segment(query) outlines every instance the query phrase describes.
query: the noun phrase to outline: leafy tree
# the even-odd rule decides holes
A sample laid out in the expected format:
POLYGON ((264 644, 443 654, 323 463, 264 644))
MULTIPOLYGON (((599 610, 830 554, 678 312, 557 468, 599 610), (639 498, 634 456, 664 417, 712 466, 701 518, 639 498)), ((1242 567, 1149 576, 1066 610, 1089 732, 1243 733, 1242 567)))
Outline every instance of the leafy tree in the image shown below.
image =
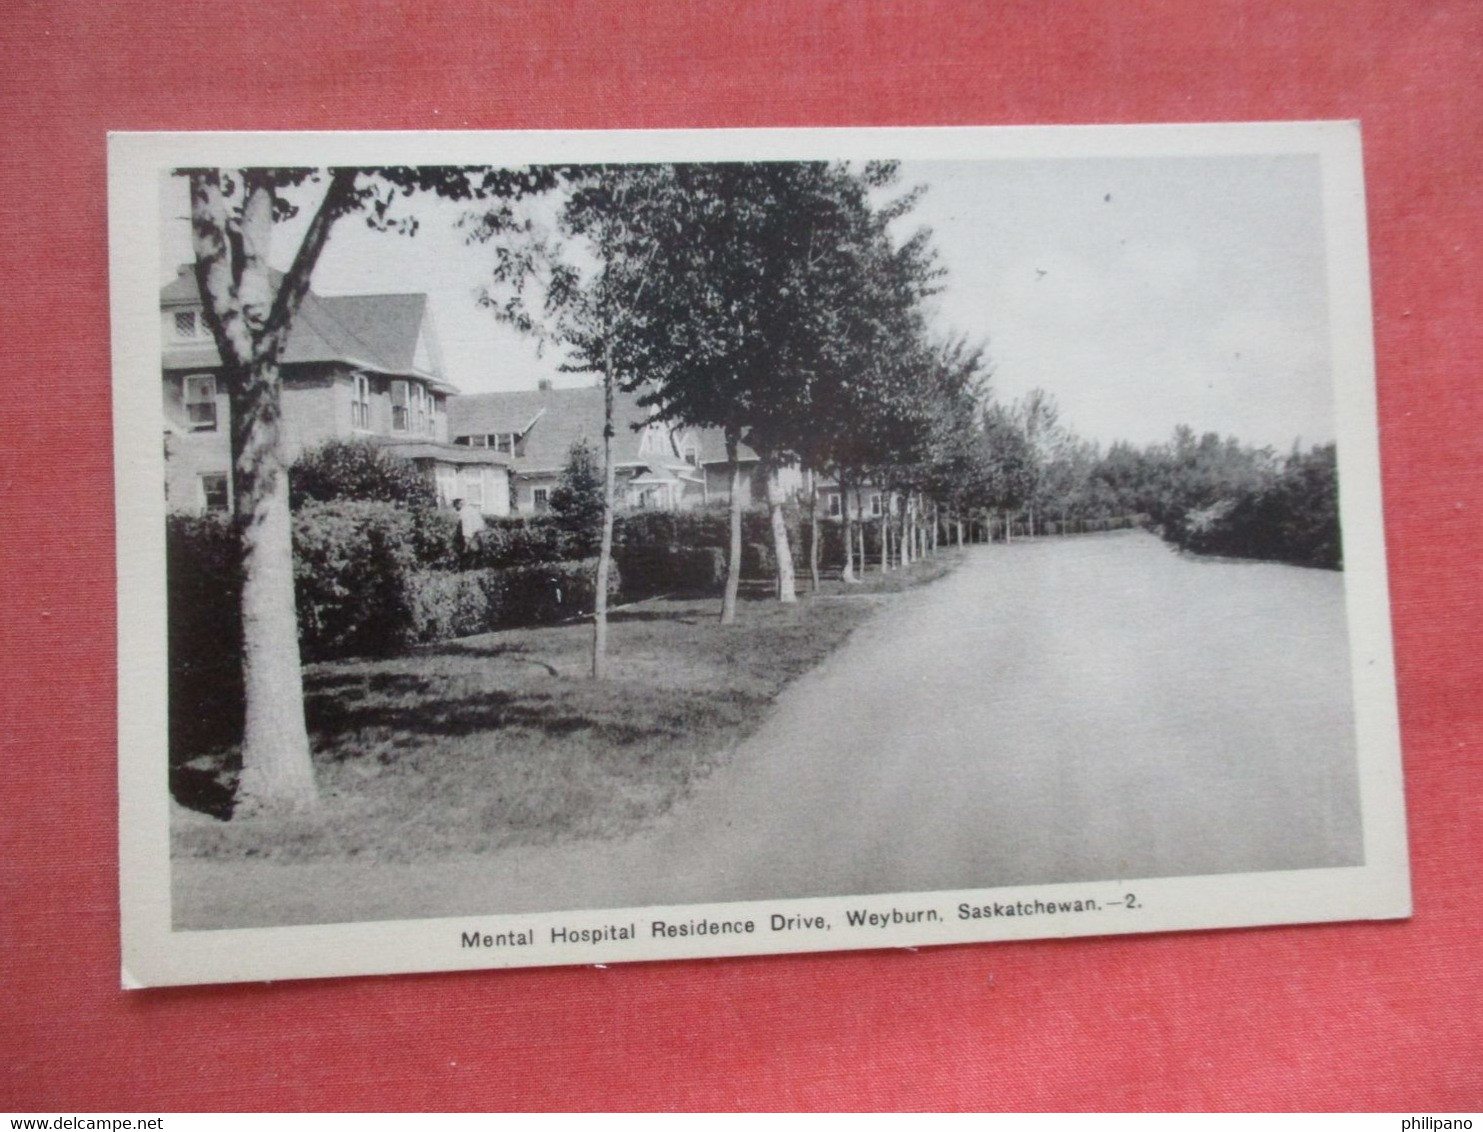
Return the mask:
POLYGON ((427 475, 410 462, 387 452, 384 448, 367 439, 349 440, 334 439, 304 452, 295 461, 290 470, 290 504, 297 511, 305 502, 358 501, 388 502, 412 509, 435 507, 437 500, 435 488, 427 475))
POLYGON ((1010 537, 1012 517, 1028 500, 1033 482, 1032 457, 1029 442, 1015 414, 995 402, 984 411, 982 431, 984 477, 978 489, 978 498, 987 510, 1001 512, 1006 540, 1010 537))
POLYGON ((418 219, 396 208, 400 198, 424 191, 457 200, 514 196, 546 187, 550 177, 538 171, 418 167, 301 169, 297 168, 196 168, 177 171, 188 179, 196 279, 204 302, 205 320, 215 339, 231 411, 230 449, 235 521, 242 548, 242 632, 245 706, 242 769, 235 814, 311 807, 317 799, 305 723, 294 597, 287 462, 283 436, 279 363, 314 269, 337 221, 359 212, 373 229, 414 234, 418 219), (297 198, 321 182, 324 187, 286 273, 278 274, 269 265, 274 226, 298 213, 297 198))
POLYGON ((1027 458, 1026 471, 1027 479, 1025 504, 1027 508, 1029 533, 1033 538, 1050 489, 1049 474, 1069 436, 1061 424, 1059 409, 1053 396, 1038 387, 1016 401, 1012 409, 1025 439, 1027 458))
POLYGON ((549 497, 549 506, 554 524, 571 536, 573 553, 578 557, 587 558, 596 554, 601 542, 605 506, 603 468, 596 452, 586 440, 580 440, 571 447, 566 464, 549 497))
POLYGON ((490 284, 480 300, 500 320, 568 351, 567 370, 598 373, 604 393, 602 518, 594 614, 592 673, 596 679, 606 675, 608 577, 611 571, 616 476, 613 458, 615 392, 635 389, 645 381, 644 350, 639 346, 645 321, 645 301, 654 289, 650 269, 657 250, 643 235, 655 227, 670 230, 675 212, 684 205, 671 165, 570 166, 551 171, 563 181, 566 193, 558 208, 554 228, 532 215, 519 215, 506 204, 469 216, 470 239, 491 244, 494 260, 490 284))

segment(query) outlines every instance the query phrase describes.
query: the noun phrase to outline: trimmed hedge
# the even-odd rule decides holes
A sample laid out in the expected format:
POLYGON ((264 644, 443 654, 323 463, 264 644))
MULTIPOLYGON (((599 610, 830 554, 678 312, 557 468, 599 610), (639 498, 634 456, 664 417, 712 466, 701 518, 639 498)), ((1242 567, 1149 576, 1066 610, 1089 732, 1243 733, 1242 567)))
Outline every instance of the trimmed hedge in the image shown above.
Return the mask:
MULTIPOLYGON (((548 623, 590 614, 595 606, 597 559, 574 562, 554 563, 500 570, 430 571, 415 573, 409 580, 409 600, 412 613, 410 632, 411 642, 429 642, 517 626, 548 623)), ((608 588, 610 602, 621 589, 620 571, 615 566, 610 571, 608 588)))
MULTIPOLYGON (((724 550, 730 543, 729 510, 724 506, 709 506, 681 512, 647 511, 621 513, 615 516, 614 546, 720 547, 724 550)), ((773 541, 769 511, 764 507, 751 507, 742 512, 742 542, 771 546, 773 541)), ((805 545, 806 517, 794 503, 788 503, 783 509, 790 545, 796 559, 805 545)))
POLYGON ((461 564, 466 569, 499 569, 578 560, 584 557, 585 538, 561 527, 547 517, 530 518, 509 518, 488 520, 485 529, 479 532, 465 549, 461 564))
POLYGON ((628 545, 614 548, 614 560, 621 568, 625 584, 625 592, 630 596, 646 596, 662 593, 716 593, 723 587, 726 573, 725 554, 717 547, 684 548, 669 546, 643 546, 628 545))

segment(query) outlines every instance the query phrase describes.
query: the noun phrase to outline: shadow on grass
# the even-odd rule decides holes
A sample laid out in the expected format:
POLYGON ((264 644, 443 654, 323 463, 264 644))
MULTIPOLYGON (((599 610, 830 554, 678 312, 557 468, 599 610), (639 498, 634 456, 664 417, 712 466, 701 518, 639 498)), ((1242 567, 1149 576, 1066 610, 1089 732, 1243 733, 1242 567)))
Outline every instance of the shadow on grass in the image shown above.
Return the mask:
MULTIPOLYGON (((681 735, 706 719, 703 705, 669 704, 638 723, 613 717, 622 713, 603 701, 594 702, 587 710, 574 709, 569 697, 492 690, 453 698, 437 693, 438 681, 408 676, 399 679, 398 692, 411 702, 402 703, 350 701, 338 696, 312 696, 305 705, 309 729, 318 736, 333 739, 369 732, 390 736, 392 745, 415 747, 435 745, 439 739, 456 739, 517 728, 559 738, 587 732, 595 742, 622 747, 681 735)), ((362 743, 336 743, 320 751, 334 762, 352 759, 362 754, 362 743)))
POLYGON ((704 622, 706 618, 693 610, 637 610, 628 609, 610 612, 608 619, 610 623, 671 622, 679 624, 692 625, 704 622))

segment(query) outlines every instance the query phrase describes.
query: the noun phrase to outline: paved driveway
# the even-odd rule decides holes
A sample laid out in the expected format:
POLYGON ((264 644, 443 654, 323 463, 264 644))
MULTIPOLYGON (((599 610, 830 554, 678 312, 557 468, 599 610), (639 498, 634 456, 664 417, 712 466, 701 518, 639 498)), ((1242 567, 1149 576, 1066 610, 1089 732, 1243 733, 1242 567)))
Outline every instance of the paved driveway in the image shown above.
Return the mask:
POLYGON ((622 842, 517 849, 437 866, 233 865, 229 891, 201 862, 182 862, 196 922, 307 922, 894 892, 1318 867, 1359 863, 1361 850, 1341 575, 1282 566, 1196 560, 1176 555, 1150 535, 1126 534, 975 548, 958 572, 931 586, 904 594, 823 665, 783 693, 772 716, 691 799, 644 834, 622 842))

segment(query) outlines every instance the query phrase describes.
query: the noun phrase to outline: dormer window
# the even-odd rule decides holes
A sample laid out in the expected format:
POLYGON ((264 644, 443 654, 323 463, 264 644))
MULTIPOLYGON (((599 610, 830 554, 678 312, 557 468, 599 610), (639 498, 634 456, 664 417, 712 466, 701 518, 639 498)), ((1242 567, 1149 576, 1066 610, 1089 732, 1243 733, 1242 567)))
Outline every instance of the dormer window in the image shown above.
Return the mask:
POLYGON ((217 409, 215 377, 209 374, 185 376, 184 381, 184 403, 188 422, 192 431, 215 431, 217 427, 217 409))
POLYGON ((489 444, 496 452, 507 454, 514 454, 515 433, 500 433, 488 436, 489 444))

